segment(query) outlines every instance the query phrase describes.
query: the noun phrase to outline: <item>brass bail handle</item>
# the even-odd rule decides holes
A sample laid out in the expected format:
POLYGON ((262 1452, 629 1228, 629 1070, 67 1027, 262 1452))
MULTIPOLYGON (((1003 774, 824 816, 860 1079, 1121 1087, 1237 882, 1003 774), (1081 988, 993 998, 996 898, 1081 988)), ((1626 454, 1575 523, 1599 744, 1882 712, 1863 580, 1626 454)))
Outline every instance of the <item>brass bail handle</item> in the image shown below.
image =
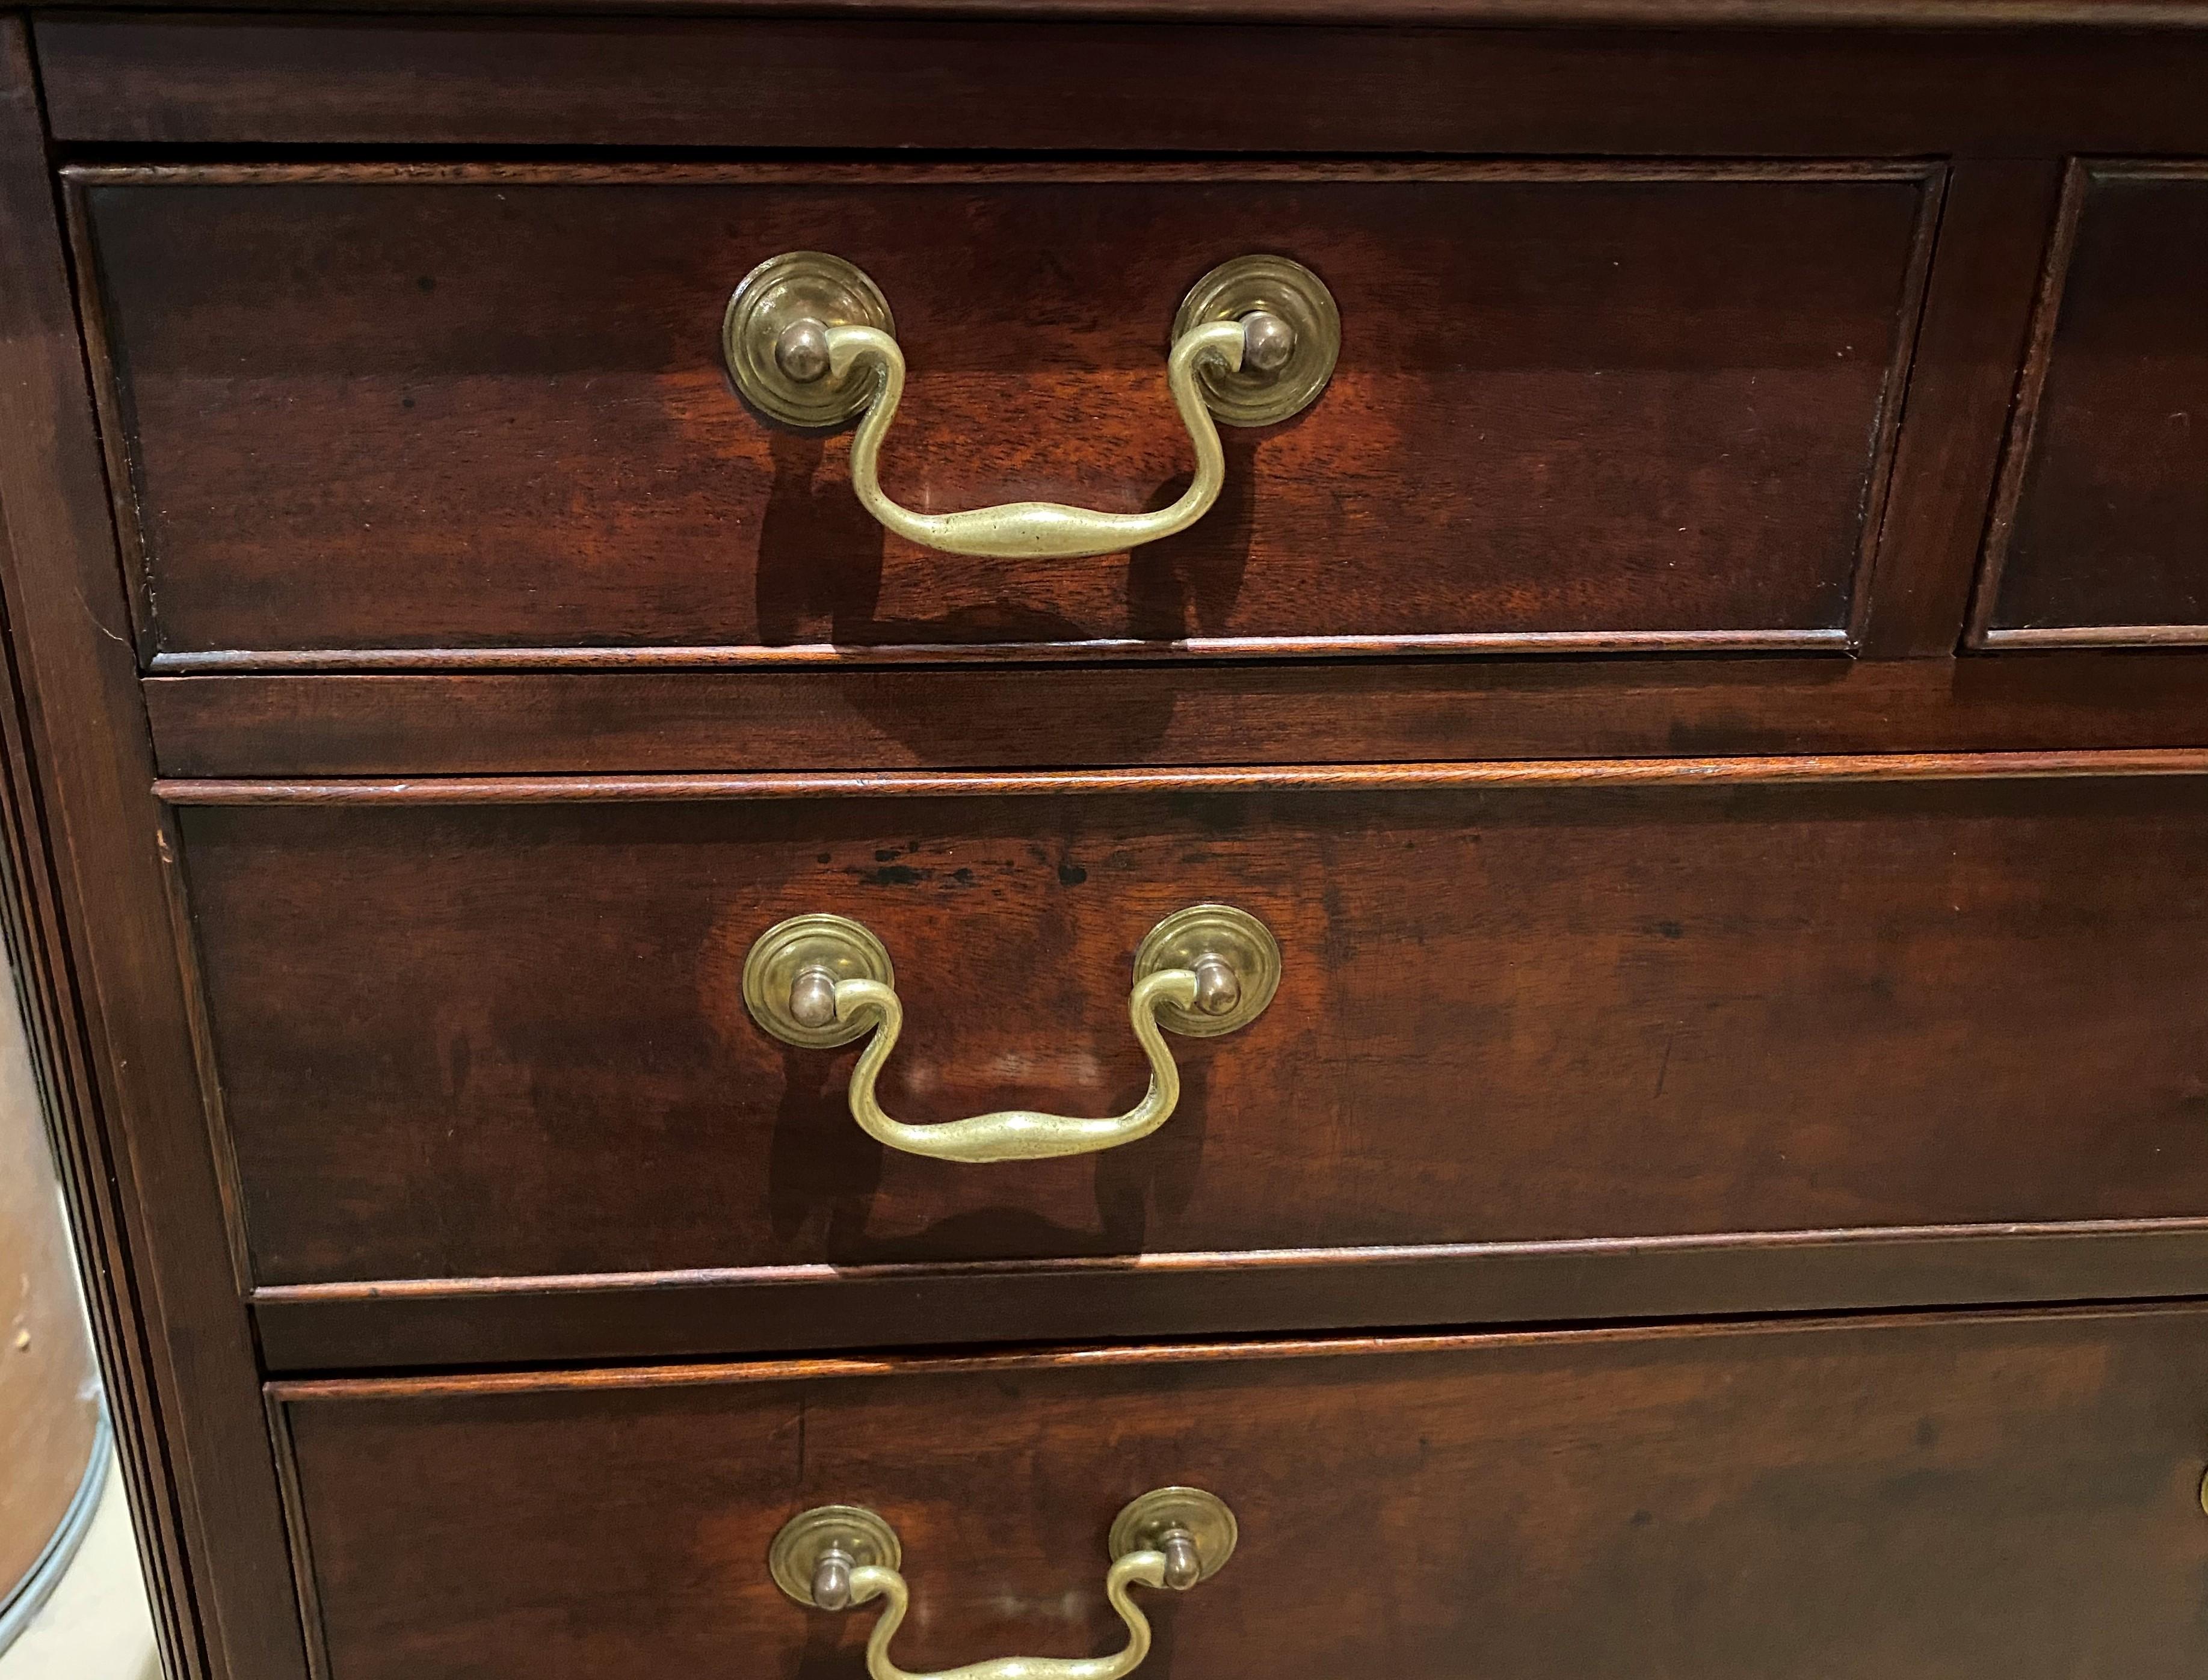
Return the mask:
POLYGON ((1141 1665, 1152 1646, 1149 1623, 1128 1594, 1131 1586, 1185 1591, 1210 1578, 1227 1560, 1239 1539, 1235 1518, 1222 1500, 1198 1488, 1167 1487, 1143 1495, 1124 1509, 1113 1524, 1107 1544, 1112 1561, 1105 1583, 1106 1598, 1128 1631, 1126 1646, 1110 1657, 1074 1659, 1013 1657, 984 1660, 934 1675, 912 1674, 892 1661, 887 1650, 909 1607, 909 1587, 901 1572, 902 1548, 893 1527, 875 1512, 861 1507, 828 1506, 808 1510, 787 1523, 769 1548, 769 1573, 789 1597, 808 1606, 836 1612, 879 1599, 884 1608, 868 1639, 867 1660, 869 1680, 1119 1680, 1141 1665))
POLYGON ((937 1159, 970 1163, 1041 1159, 1101 1151, 1150 1134, 1169 1119, 1179 1099, 1181 1077, 1161 1030, 1206 1037, 1234 1031, 1262 1015, 1277 988, 1282 964, 1278 944, 1262 921, 1232 905, 1198 904, 1173 914, 1151 930, 1137 951, 1128 1015, 1149 1066, 1149 1086, 1142 1100, 1121 1115, 1090 1118, 1015 1109, 928 1124, 908 1124, 887 1115, 876 1097, 877 1080, 903 1029, 903 1011, 886 947, 863 924, 834 915, 810 914, 786 920, 760 935, 747 955, 742 981, 746 1005, 759 1025, 779 1040, 805 1047, 830 1048, 872 1035, 852 1071, 848 1100, 854 1119, 868 1135, 892 1149, 937 1159))
POLYGON ((1167 359, 1167 387, 1191 441, 1197 467, 1187 489, 1168 507, 1143 513, 1113 513, 1047 501, 1021 501, 954 513, 919 513, 891 499, 879 483, 879 452, 901 400, 907 369, 887 302, 872 279, 854 265, 825 253, 796 252, 767 261, 746 277, 731 298, 723 327, 724 352, 741 393, 762 413, 795 425, 832 428, 858 418, 849 461, 856 497, 885 529, 937 551, 987 557, 1071 558, 1116 553, 1185 531, 1211 509, 1224 486, 1226 463, 1213 416, 1235 425, 1266 425, 1287 418, 1316 399, 1331 375, 1339 351, 1340 320, 1331 293, 1311 271, 1282 256, 1249 256, 1222 264, 1196 284, 1179 310, 1167 359))

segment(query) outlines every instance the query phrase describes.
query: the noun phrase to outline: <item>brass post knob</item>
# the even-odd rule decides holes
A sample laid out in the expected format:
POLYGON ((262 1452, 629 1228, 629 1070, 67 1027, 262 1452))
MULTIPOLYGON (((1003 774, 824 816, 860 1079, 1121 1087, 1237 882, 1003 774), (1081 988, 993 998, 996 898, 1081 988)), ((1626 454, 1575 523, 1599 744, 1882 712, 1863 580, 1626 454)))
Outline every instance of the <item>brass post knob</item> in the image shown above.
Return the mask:
POLYGON ((1132 1585, 1185 1592, 1216 1573, 1233 1551, 1239 1536, 1233 1512, 1215 1496, 1199 1489, 1171 1486, 1144 1494, 1125 1508, 1112 1526, 1108 1545, 1113 1562, 1106 1579, 1106 1597, 1128 1631, 1127 1644, 1110 1658, 1068 1659, 1012 1657, 984 1660, 937 1675, 911 1675, 890 1659, 888 1647, 909 1609, 909 1588, 900 1571, 901 1547, 892 1527, 876 1513, 861 1507, 830 1506, 807 1510, 784 1526, 769 1548, 769 1572, 785 1593, 801 1605, 834 1611, 880 1599, 885 1606, 868 1639, 867 1661, 870 1680, 1119 1680, 1141 1665, 1152 1645, 1149 1623, 1128 1595, 1132 1585))

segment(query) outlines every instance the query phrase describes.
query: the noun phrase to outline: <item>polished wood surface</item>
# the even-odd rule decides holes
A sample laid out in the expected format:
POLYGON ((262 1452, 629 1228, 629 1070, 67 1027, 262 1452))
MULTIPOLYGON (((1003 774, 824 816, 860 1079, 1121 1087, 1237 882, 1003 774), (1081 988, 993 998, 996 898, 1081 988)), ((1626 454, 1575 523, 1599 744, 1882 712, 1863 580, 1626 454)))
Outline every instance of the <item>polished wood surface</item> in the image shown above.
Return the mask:
POLYGON ((1977 640, 1995 647, 2208 642, 2208 557, 2199 540, 2208 513, 2208 329, 2197 303, 2208 281, 2208 166, 2097 164, 2073 169, 2067 191, 2063 225, 2050 261, 1974 629, 1977 640))
POLYGON ((866 1503, 897 1526, 915 1611, 892 1652, 919 1671, 1006 1654, 1090 1655, 1124 1640, 1101 1602, 1107 1526, 1125 1500, 1158 1485, 1191 1483, 1224 1497, 1239 1519, 1239 1546, 1218 1575, 1185 1595, 1149 1594, 1160 1635, 1146 1672, 1329 1680, 1348 1672, 1543 1680, 1749 1679, 1810 1672, 1839 1680, 2179 1680, 2208 1660, 2198 1587, 2208 1561, 2199 1492, 2208 1423, 2208 1323, 2194 1310, 1245 1348, 1129 1349, 988 1361, 883 1362, 277 1387, 310 1572, 310 1611, 331 1673, 355 1680, 463 1673, 487 1679, 746 1668, 824 1679, 856 1673, 872 1613, 806 1611, 780 1595, 764 1564, 779 1525, 816 1503, 866 1503))
POLYGON ((1937 185, 1917 169, 1614 166, 1260 169, 698 170, 669 168, 250 171, 78 177, 118 385, 112 411, 147 567, 145 640, 156 651, 465 645, 894 646, 1227 643, 1255 653, 1326 638, 1341 651, 1461 644, 1641 645, 1713 635, 1737 645, 1845 639, 1855 570, 1877 518, 1937 185), (1163 389, 1163 347, 1181 294, 1214 264, 1251 250, 1287 253, 1325 279, 1344 317, 1343 357, 1319 401, 1287 425, 1228 431, 1223 501, 1187 533, 1125 556, 1015 562, 945 555, 885 535, 849 493, 846 436, 804 435, 760 420, 730 393, 718 333, 730 288, 758 263, 788 249, 829 249, 865 268, 890 299, 913 376, 884 455, 884 489, 922 512, 1039 499, 1125 513, 1170 501, 1188 474, 1189 442, 1163 389), (339 256, 303 266, 301 243, 339 256))
POLYGON ((125 599, 27 25, 0 18, 0 513, 7 539, 0 547, 0 745, 6 750, 0 813, 8 832, 5 921, 31 994, 71 1209, 166 1671, 178 1680, 306 1680, 302 1633, 286 1599, 291 1578, 277 1480, 256 1389, 258 1359, 231 1250, 194 1047, 189 987, 177 961, 170 846, 155 800, 125 599))
POLYGON ((2197 776, 2208 770, 2208 748, 1997 753, 1854 754, 1835 757, 1713 757, 1693 759, 1530 760, 1513 762, 1289 765, 1267 767, 1022 771, 802 772, 744 775, 556 777, 445 777, 414 779, 161 779, 153 789, 164 801, 184 806, 519 806, 578 802, 671 802, 977 795, 995 798, 1078 794, 1187 793, 1355 793, 1548 788, 1698 787, 2197 776))
POLYGON ((588 147, 798 148, 1575 157, 2058 159, 2073 153, 2208 154, 2208 110, 2196 93, 2208 66, 2208 39, 2197 31, 2026 29, 2007 31, 1623 30, 1253 27, 1191 21, 1173 27, 964 20, 258 17, 49 15, 38 27, 50 124, 64 142, 131 147, 588 147))
POLYGON ((1092 795, 452 807, 391 803, 189 808, 178 814, 248 1245, 259 1282, 1095 1255, 2193 1214, 2208 1196, 2208 1148, 2196 1147, 2207 942, 2189 909, 2208 887, 2208 783, 2199 778, 1702 787, 1689 765, 1669 786, 1092 795), (784 915, 826 909, 864 921, 891 948, 909 1020, 883 1086, 891 1112, 924 1120, 1016 1105, 1102 1114, 1140 1095, 1143 1065, 1124 1018, 1133 946, 1167 911, 1208 898, 1238 903, 1269 923, 1287 954, 1281 991, 1259 1023, 1227 1038, 1174 1041, 1188 1085, 1179 1113, 1155 1137, 1095 1158, 964 1168, 888 1152, 861 1135, 844 1108, 850 1054, 787 1049, 747 1019, 737 977, 751 940, 784 915))
POLYGON ((2208 1259, 2208 1221, 2192 1219, 1401 1246, 1230 1254, 1197 1252, 1017 1262, 704 1269, 686 1271, 260 1286, 250 1295, 265 1363, 274 1371, 403 1371, 1064 1340, 1259 1334, 1454 1323, 1547 1325, 1815 1311, 1840 1301, 1864 1310, 2196 1297, 2208 1259))
MULTIPOLYGON (((760 1667, 848 1680, 865 1618, 808 1618, 762 1586, 765 1537, 811 1497, 892 1504, 915 1548, 914 1663, 1099 1648, 1102 1520, 1152 1479, 1221 1478, 1254 1546, 1203 1594, 1162 1606, 1160 1671, 1305 1673, 2139 1677, 2199 1671, 2205 1402, 2198 1309, 2073 1316, 2059 1304, 2201 1299, 2208 1268, 2199 1062, 2208 661, 2187 649, 1971 645, 2133 637, 2125 591, 2190 587, 2151 400, 2187 412, 2189 200, 2208 148, 2208 38, 2185 0, 685 0, 549 17, 565 0, 423 1, 414 16, 42 10, 0 38, 0 879, 173 1674, 327 1680, 760 1667), (963 423, 975 500, 1018 477, 1139 501, 1170 481, 1169 430, 1145 394, 1206 192, 1269 207, 1208 230, 1326 239, 1357 300, 1343 434, 1320 412, 1247 447, 1246 573, 1201 546, 1062 573, 1035 621, 1025 577, 881 562, 879 587, 830 536, 732 580, 701 484, 777 483, 715 367, 718 309, 762 205, 832 233, 821 195, 873 202, 902 325, 915 349, 914 412, 889 441, 891 471, 968 472, 927 429, 963 423), (1123 1019, 1127 953, 1152 917, 1202 892, 1253 903, 1289 942, 1291 986, 1251 1032, 1194 1047, 1187 1110, 1136 1150, 977 1179, 868 1151, 841 1109, 842 1057, 771 1053, 735 1003, 733 966, 766 920, 831 896, 889 934, 914 1014, 890 1083, 917 1118, 1027 1098, 1102 1110, 1139 1083, 1123 1019), (1219 1353, 1220 1337, 1899 1310, 1906 1319, 1219 1353), (626 1362, 931 1345, 1066 1347, 1026 1361, 612 1371, 626 1362), (1405 253, 1428 304, 1478 303, 1471 335, 1354 336, 1405 253), (1435 537, 1374 496, 1435 435, 1400 417, 1451 419, 1435 537), (1105 427, 1062 439, 1022 373, 1113 387, 1105 427), (970 351, 975 298, 1034 325, 996 361, 970 351), (2009 587, 2054 587, 2045 622, 1993 619, 2009 587), (973 1500, 982 1423, 1010 1431, 973 1500), (662 449, 655 416, 714 447, 662 449)), ((789 526, 847 517, 831 443, 778 509, 789 526)))
POLYGON ((2015 390, 2017 364, 2025 347, 2037 271, 2055 215, 2061 167, 2049 158, 1961 160, 1950 167, 1937 245, 1939 259, 1928 289, 1911 376, 1908 413, 1888 486, 1887 506, 1857 627, 1857 651, 1874 658, 1923 657, 1953 653, 1979 561, 1989 495, 2015 390))
POLYGON ((650 670, 152 678, 143 691, 161 772, 185 779, 616 776, 1020 770, 1047 772, 1065 765, 1157 769, 1645 757, 2185 750, 2208 738, 2208 663, 2186 651, 2119 654, 2078 650, 2013 659, 1452 660, 994 667, 927 671, 819 666, 795 671, 650 670))
MULTIPOLYGON (((2004 31, 2019 27, 2080 26, 2109 28, 2187 30, 2208 26, 2208 7, 2200 0, 384 0, 379 11, 426 14, 549 13, 763 15, 929 15, 999 19, 1136 19, 1184 24, 1194 19, 1294 22, 1353 21, 1363 24, 1473 25, 1514 23, 1737 27, 1926 27, 2004 31)), ((41 12, 197 13, 206 10, 205 0, 45 0, 41 12)), ((229 10, 308 13, 351 9, 356 0, 236 0, 229 10)))

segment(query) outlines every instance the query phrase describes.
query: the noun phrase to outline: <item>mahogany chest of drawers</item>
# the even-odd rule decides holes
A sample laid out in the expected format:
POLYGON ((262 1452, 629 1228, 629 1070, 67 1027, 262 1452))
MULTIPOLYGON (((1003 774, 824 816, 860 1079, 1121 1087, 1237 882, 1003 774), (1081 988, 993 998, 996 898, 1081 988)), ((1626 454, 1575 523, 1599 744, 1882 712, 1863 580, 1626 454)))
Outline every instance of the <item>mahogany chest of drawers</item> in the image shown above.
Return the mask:
POLYGON ((58 1132, 168 1662, 177 1680, 586 1680, 634 1673, 976 1680, 2177 1680, 2208 1663, 2208 16, 2199 0, 823 0, 570 8, 39 11, 0 21, 0 601, 8 929, 58 1132))

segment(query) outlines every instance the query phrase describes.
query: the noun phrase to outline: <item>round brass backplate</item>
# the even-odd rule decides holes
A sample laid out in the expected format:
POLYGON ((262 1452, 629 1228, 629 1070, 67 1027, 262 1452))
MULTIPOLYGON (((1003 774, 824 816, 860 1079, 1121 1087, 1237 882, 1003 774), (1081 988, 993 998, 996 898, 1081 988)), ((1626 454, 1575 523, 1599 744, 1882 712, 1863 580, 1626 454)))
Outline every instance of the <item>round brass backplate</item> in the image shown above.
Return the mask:
POLYGON ((807 318, 828 326, 857 325, 874 327, 895 336, 895 325, 889 305, 877 285, 862 270, 841 258, 819 252, 794 252, 767 260, 744 277, 729 300, 723 322, 723 354, 740 393, 752 405, 771 418, 806 429, 835 428, 848 423, 865 409, 875 393, 871 374, 801 382, 785 374, 776 358, 777 341, 787 327, 807 318))
POLYGON ((1280 946, 1264 924, 1247 912, 1226 904, 1205 903, 1185 908, 1163 919, 1143 940, 1135 956, 1134 972, 1137 982, 1165 969, 1193 969, 1207 956, 1224 961, 1233 971, 1240 990, 1233 1008, 1218 1015, 1205 1014, 1170 1003, 1159 1007, 1158 1019, 1167 1029, 1187 1035, 1212 1036, 1234 1032, 1261 1015, 1276 992, 1282 969, 1280 946))
POLYGON ((1286 363, 1270 374, 1247 368, 1235 372, 1209 362, 1200 369, 1208 405, 1221 422, 1239 426, 1264 426, 1287 419, 1313 402, 1326 386, 1336 365, 1341 343, 1341 321, 1336 303, 1325 285, 1311 270, 1285 256, 1255 255, 1231 260, 1211 270, 1193 285, 1177 312, 1173 331, 1175 341, 1194 327, 1220 321, 1238 321, 1256 311, 1268 311, 1286 320, 1295 332, 1295 346, 1286 363))
POLYGON ((853 1506, 832 1505, 812 1509, 789 1521, 771 1543, 769 1559, 771 1575, 785 1593, 801 1604, 813 1606, 813 1580, 820 1559, 832 1546, 841 1548, 856 1567, 901 1568, 901 1545, 896 1532, 885 1520, 872 1510, 853 1506))
POLYGON ((1108 1548, 1114 1562, 1136 1551, 1161 1549, 1166 1531, 1178 1527, 1189 1534, 1196 1547, 1199 1566, 1198 1581, 1208 1580, 1228 1560, 1238 1541, 1238 1524, 1230 1509, 1217 1496, 1197 1488, 1173 1486, 1147 1492, 1129 1503, 1115 1519, 1109 1532, 1108 1548))
POLYGON ((810 1048, 831 1047, 852 1041, 874 1029, 872 1018, 839 1019, 819 1027, 807 1027, 794 1017, 790 1008, 793 982, 808 969, 824 969, 836 981, 867 978, 894 987, 894 970, 883 943, 862 924, 839 915, 817 913, 800 915, 775 925, 758 938, 747 957, 742 976, 742 995, 753 1018, 765 1031, 787 1042, 810 1048))

